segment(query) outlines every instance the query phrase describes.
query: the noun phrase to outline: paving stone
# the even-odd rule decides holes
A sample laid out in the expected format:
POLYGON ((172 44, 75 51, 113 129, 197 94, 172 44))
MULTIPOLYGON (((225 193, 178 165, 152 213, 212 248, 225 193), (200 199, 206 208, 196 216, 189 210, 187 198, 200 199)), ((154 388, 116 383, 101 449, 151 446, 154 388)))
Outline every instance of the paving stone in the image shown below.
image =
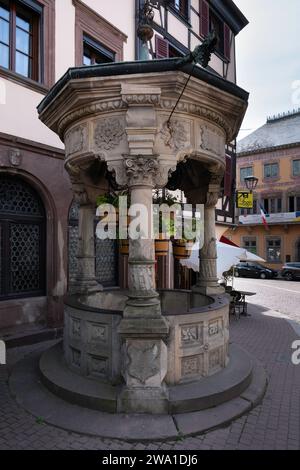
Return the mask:
MULTIPOLYGON (((256 358, 260 360, 269 377, 268 389, 262 403, 246 415, 238 419, 226 428, 212 431, 196 438, 187 438, 179 441, 171 440, 167 442, 131 443, 118 440, 102 439, 81 434, 68 432, 46 424, 38 424, 35 419, 18 406, 10 394, 7 383, 8 372, 19 359, 32 352, 38 350, 38 345, 8 351, 8 367, 0 366, 0 449, 55 449, 128 450, 142 448, 149 450, 171 450, 200 449, 205 450, 234 449, 259 449, 273 450, 300 449, 300 405, 299 401, 300 387, 300 368, 284 362, 282 358, 289 354, 291 345, 294 340, 298 339, 295 332, 286 320, 274 316, 268 311, 266 316, 258 312, 256 306, 250 305, 249 312, 253 315, 245 322, 243 318, 238 322, 232 322, 230 327, 231 341, 236 343, 248 351, 256 358)), ((300 314, 298 320, 300 324, 300 314)))

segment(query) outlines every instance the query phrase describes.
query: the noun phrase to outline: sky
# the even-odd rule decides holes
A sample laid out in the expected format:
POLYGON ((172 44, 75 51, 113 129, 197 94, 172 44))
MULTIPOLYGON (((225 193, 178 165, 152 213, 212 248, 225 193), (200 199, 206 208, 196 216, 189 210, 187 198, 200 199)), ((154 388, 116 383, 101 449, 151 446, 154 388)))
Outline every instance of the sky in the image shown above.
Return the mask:
POLYGON ((238 85, 250 92, 249 107, 239 135, 239 140, 264 124, 267 116, 289 111, 300 107, 300 0, 233 0, 249 21, 249 25, 242 30, 236 38, 237 52, 237 81, 238 85))

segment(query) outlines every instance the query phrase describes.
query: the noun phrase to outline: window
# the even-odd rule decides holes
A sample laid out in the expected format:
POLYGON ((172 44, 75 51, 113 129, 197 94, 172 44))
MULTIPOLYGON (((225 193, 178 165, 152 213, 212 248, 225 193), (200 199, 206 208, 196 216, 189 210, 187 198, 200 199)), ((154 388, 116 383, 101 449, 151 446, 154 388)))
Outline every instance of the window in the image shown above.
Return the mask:
POLYGON ((274 263, 281 262, 281 239, 279 238, 275 238, 271 239, 267 239, 267 261, 271 263, 274 263))
POLYGON ((231 55, 231 31, 227 24, 217 15, 209 5, 206 0, 200 0, 200 36, 204 37, 207 36, 210 31, 214 30, 217 34, 219 41, 216 50, 223 56, 230 61, 231 55))
POLYGON ((247 167, 245 168, 241 168, 240 171, 240 180, 243 184, 245 178, 251 176, 253 176, 253 167, 247 167))
POLYGON ((209 27, 210 31, 214 30, 218 38, 218 42, 216 50, 222 54, 224 54, 224 25, 223 21, 218 18, 212 11, 210 11, 209 22, 209 27))
POLYGON ((83 36, 83 65, 94 65, 103 63, 112 62, 115 60, 115 53, 109 50, 99 43, 87 36, 83 36))
POLYGON ((300 176, 300 160, 294 160, 293 163, 293 176, 300 176))
MULTIPOLYGON (((24 2, 14 1, 0 0, 0 65, 5 68, 32 80, 39 81, 40 77, 39 68, 39 22, 42 9, 36 3, 36 9, 29 8, 24 2)), ((35 2, 31 2, 35 7, 35 2)))
POLYGON ((282 199, 280 198, 267 198, 263 200, 263 204, 265 212, 268 214, 281 213, 282 211, 282 199))
POLYGON ((127 39, 126 35, 106 20, 95 11, 80 0, 72 0, 72 3, 75 7, 75 65, 78 66, 96 64, 106 62, 118 62, 123 60, 123 51, 124 43, 127 39))
POLYGON ((264 165, 264 178, 275 178, 279 176, 279 167, 278 163, 271 163, 273 164, 268 164, 264 165))
POLYGON ((169 3, 169 5, 173 7, 179 14, 186 18, 188 18, 189 14, 189 1, 187 0, 170 0, 169 3))
POLYGON ((245 249, 254 254, 257 254, 257 243, 256 238, 244 238, 243 241, 243 245, 245 249))
POLYGON ((290 196, 289 199, 289 212, 300 212, 300 196, 298 195, 296 196, 290 196))
POLYGON ((2 174, 0 178, 0 289, 0 299, 7 299, 21 297, 32 297, 45 294, 45 229, 46 221, 44 207, 37 193, 25 181, 13 176, 2 174))

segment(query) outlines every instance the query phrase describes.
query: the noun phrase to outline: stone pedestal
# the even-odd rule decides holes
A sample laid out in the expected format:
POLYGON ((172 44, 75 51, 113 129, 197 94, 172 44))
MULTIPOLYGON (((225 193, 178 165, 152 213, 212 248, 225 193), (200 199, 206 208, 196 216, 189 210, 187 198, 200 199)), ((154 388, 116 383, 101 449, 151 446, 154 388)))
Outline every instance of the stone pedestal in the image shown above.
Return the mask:
POLYGON ((219 183, 213 181, 218 177, 213 177, 208 187, 208 191, 204 211, 204 242, 202 247, 199 251, 199 258, 200 262, 199 275, 197 284, 194 288, 194 291, 207 295, 216 295, 224 293, 224 289, 218 284, 217 267, 217 254, 215 222, 215 207, 218 201, 220 188, 219 183))
POLYGON ((77 257, 78 261, 78 272, 71 288, 74 293, 90 294, 104 289, 96 280, 95 267, 95 231, 94 227, 95 209, 95 205, 90 202, 85 191, 80 189, 80 192, 76 186, 75 197, 80 204, 79 213, 79 226, 78 249, 77 257))
MULTIPOLYGON (((129 297, 124 310, 124 316, 119 328, 119 332, 123 339, 123 376, 126 384, 118 399, 118 409, 123 412, 162 413, 167 412, 168 406, 167 394, 163 381, 167 372, 167 347, 163 340, 168 335, 169 329, 167 322, 161 315, 161 306, 158 294, 155 289, 155 265, 154 242, 152 238, 152 191, 158 166, 155 159, 146 156, 127 159, 125 163, 131 197, 131 203, 132 209, 141 207, 141 230, 137 239, 130 238, 129 244, 129 297)), ((129 233, 131 238, 135 234, 129 233)))

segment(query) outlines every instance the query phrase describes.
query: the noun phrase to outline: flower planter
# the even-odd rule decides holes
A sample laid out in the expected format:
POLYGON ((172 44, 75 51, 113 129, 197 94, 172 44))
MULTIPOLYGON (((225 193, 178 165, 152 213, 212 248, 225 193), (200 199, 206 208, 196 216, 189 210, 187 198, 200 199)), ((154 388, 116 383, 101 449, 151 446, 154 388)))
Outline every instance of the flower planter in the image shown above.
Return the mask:
POLYGON ((169 251, 169 240, 164 239, 164 234, 159 234, 159 238, 155 240, 155 255, 158 256, 167 256, 169 251))
POLYGON ((189 241, 181 240, 175 240, 173 243, 173 256, 177 259, 186 259, 190 257, 193 245, 193 242, 189 241))
POLYGON ((119 245, 119 253, 125 256, 128 256, 129 254, 129 239, 123 239, 125 240, 120 240, 119 245))

